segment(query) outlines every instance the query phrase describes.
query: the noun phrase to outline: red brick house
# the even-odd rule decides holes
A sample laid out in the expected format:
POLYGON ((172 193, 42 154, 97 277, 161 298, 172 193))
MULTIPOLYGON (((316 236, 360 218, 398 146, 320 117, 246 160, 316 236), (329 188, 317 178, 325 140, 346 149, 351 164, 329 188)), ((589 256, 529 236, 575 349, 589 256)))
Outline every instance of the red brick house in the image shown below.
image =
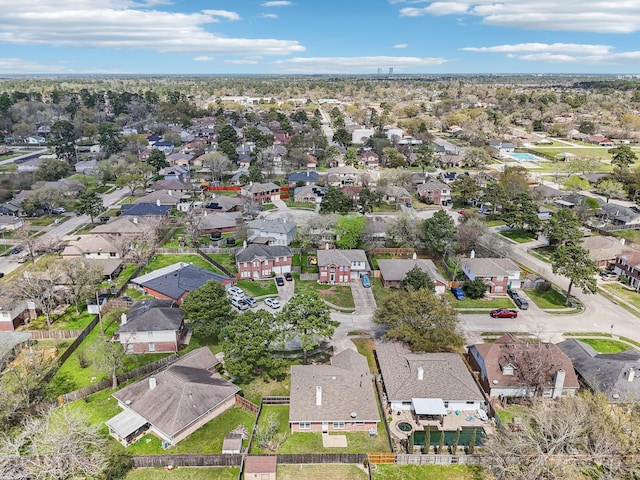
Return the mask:
POLYGON ((275 199, 280 199, 280 187, 272 182, 265 183, 251 183, 248 185, 243 186, 240 192, 241 196, 246 197, 263 204, 266 203, 270 203, 275 199))
POLYGON ((630 286, 636 289, 640 288, 640 252, 630 251, 616 256, 614 267, 615 274, 627 276, 627 281, 630 286))
POLYGON ((324 284, 350 284, 351 279, 355 279, 359 277, 361 273, 369 271, 369 265, 364 250, 352 250, 326 249, 317 251, 317 258, 319 270, 318 278, 318 282, 324 284))
POLYGON ((447 204, 452 200, 450 186, 430 177, 425 181, 427 182, 417 185, 417 192, 421 199, 432 202, 434 204, 447 204))
POLYGON ((268 278, 275 274, 281 274, 291 272, 292 258, 293 255, 289 247, 281 245, 269 245, 251 244, 236 253, 236 265, 240 279, 255 279, 268 278))
POLYGON ((462 266, 462 271, 469 280, 482 279, 488 287, 488 294, 505 294, 509 288, 514 290, 521 288, 521 270, 513 261, 507 258, 471 258, 463 261, 462 266))
POLYGON ((359 155, 358 165, 367 168, 378 168, 380 164, 379 155, 373 151, 366 151, 359 155))

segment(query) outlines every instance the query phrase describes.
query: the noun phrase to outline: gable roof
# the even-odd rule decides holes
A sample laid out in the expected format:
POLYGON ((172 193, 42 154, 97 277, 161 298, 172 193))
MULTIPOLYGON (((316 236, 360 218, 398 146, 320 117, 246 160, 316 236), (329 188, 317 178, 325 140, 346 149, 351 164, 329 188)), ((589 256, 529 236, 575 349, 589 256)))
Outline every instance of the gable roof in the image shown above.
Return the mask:
POLYGON ((145 203, 156 204, 159 200, 161 205, 165 205, 176 206, 181 200, 183 198, 187 197, 187 195, 171 190, 157 190, 152 193, 150 193, 144 196, 137 198, 134 203, 138 204, 141 203, 145 203))
POLYGON ((621 243, 619 239, 612 237, 593 235, 584 239, 582 243, 582 247, 587 250, 591 259, 597 262, 598 261, 611 260, 629 248, 621 243))
POLYGON ((134 204, 125 204, 121 206, 121 215, 126 216, 165 216, 170 212, 172 207, 169 205, 158 205, 155 203, 136 203, 134 204))
POLYGON ((611 402, 640 401, 640 351, 632 348, 623 352, 612 354, 600 354, 588 345, 576 339, 568 339, 558 344, 559 348, 572 360, 573 366, 584 382, 593 390, 605 393, 611 402), (635 371, 633 380, 629 382, 629 371, 632 367, 635 371))
POLYGON ((365 251, 356 249, 351 250, 343 249, 318 249, 317 254, 318 266, 321 267, 331 265, 333 264, 341 266, 350 266, 352 262, 364 262, 365 266, 368 266, 368 262, 365 251))
POLYGON ((199 230, 203 230, 218 229, 233 228, 237 227, 242 217, 242 212, 222 212, 220 213, 214 213, 206 215, 200 218, 199 230))
POLYGON ((85 235, 81 235, 70 241, 66 244, 61 256, 70 256, 83 255, 89 253, 102 253, 109 254, 118 252, 109 238, 98 234, 87 234, 85 235))
POLYGON ((502 276, 508 276, 515 272, 521 272, 521 269, 511 260, 507 258, 471 258, 463 260, 462 265, 463 269, 470 271, 475 277, 502 276))
POLYGON ((276 191, 280 191, 280 187, 272 182, 268 182, 264 183, 253 183, 242 187, 242 191, 249 193, 258 193, 276 191))
POLYGON ((256 219, 248 223, 248 229, 253 230, 261 231, 267 234, 271 233, 282 234, 287 234, 296 228, 296 223, 282 219, 256 219))
POLYGON ((129 402, 127 407, 143 417, 156 428, 168 436, 173 437, 215 408, 240 390, 237 386, 223 379, 214 369, 219 362, 207 347, 202 347, 189 353, 156 375, 156 388, 150 389, 148 377, 126 387, 112 394, 123 406, 129 402))
POLYGON ((307 421, 311 422, 330 421, 380 421, 374 389, 366 358, 350 348, 333 356, 331 360, 331 365, 295 365, 291 367, 291 386, 289 422, 295 422, 307 421), (320 405, 317 404, 318 396, 320 397, 320 405))
POLYGON ((195 290, 211 280, 221 283, 226 280, 231 280, 230 278, 202 268, 189 264, 183 262, 179 262, 169 266, 155 270, 147 274, 131 280, 131 283, 147 288, 151 289, 172 299, 177 300, 181 298, 185 293, 195 290))
POLYGON ((178 330, 182 324, 183 316, 181 309, 171 307, 175 302, 172 300, 144 300, 133 303, 126 314, 126 323, 122 324, 118 327, 117 333, 128 332, 173 331, 178 330))
POLYGON ((142 217, 126 216, 126 215, 113 218, 108 222, 93 228, 90 233, 96 234, 134 235, 139 234, 151 234, 155 228, 154 219, 147 217, 142 217))
POLYGON ((402 281, 406 276, 408 272, 416 266, 429 275, 432 280, 448 285, 448 283, 440 273, 432 260, 426 259, 379 259, 378 265, 382 278, 386 281, 402 281))
POLYGON ((314 171, 309 172, 294 172, 289 175, 287 179, 288 183, 293 183, 301 181, 306 182, 317 182, 320 177, 318 173, 314 171))
POLYGON ((377 340, 374 345, 389 402, 410 401, 414 398, 439 398, 445 401, 483 401, 484 397, 460 355, 455 353, 414 353, 405 345, 399 342, 377 340), (418 379, 418 372, 422 367, 423 377, 422 381, 418 379))
POLYGON ((236 262, 252 262, 255 258, 266 259, 273 259, 276 257, 292 257, 292 250, 287 246, 250 244, 248 246, 236 253, 236 262))
POLYGON ((432 177, 428 177, 426 181, 416 186, 418 192, 427 191, 439 190, 441 191, 450 190, 450 186, 446 184, 437 180, 432 177))
POLYGON ((245 200, 235 197, 230 197, 219 195, 214 198, 207 204, 205 208, 209 210, 222 211, 227 211, 236 207, 244 204, 245 200))
POLYGON ((156 182, 151 186, 155 190, 188 190, 191 188, 187 184, 179 180, 175 179, 171 179, 167 180, 161 180, 156 182))

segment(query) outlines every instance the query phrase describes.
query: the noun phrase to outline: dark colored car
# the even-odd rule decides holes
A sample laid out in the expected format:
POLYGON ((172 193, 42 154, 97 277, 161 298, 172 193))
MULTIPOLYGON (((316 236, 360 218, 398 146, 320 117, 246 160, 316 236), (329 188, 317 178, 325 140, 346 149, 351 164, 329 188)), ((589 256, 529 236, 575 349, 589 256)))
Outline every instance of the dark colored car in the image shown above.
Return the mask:
POLYGON ((515 310, 501 308, 503 309, 498 309, 492 310, 489 315, 493 318, 515 318, 518 316, 518 312, 515 310))
POLYGON ((285 274, 284 272, 284 278, 288 281, 292 281, 293 279, 293 277, 291 273, 290 272, 286 272, 285 274))
POLYGON ((461 287, 454 287, 450 289, 453 295, 454 295, 456 299, 460 300, 464 300, 466 297, 461 287))
POLYGON ((284 286, 284 279, 281 277, 276 277, 276 282, 277 286, 284 286))
POLYGON ((508 288, 507 293, 511 299, 515 300, 520 297, 519 296, 518 292, 514 290, 509 289, 508 288))
POLYGON ((518 297, 514 299, 514 304, 515 302, 516 306, 522 310, 527 310, 529 307, 528 301, 521 297, 518 297))
POLYGON ((23 251, 23 248, 19 246, 16 246, 11 250, 11 254, 14 255, 19 253, 23 251))

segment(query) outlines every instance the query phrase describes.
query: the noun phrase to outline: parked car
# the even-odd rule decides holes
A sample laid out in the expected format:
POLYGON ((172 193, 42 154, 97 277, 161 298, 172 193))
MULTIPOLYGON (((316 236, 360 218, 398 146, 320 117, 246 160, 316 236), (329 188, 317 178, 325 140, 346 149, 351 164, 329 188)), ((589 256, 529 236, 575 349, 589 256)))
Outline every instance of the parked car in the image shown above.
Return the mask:
POLYGON ((411 209, 412 207, 412 203, 408 202, 405 204, 406 208, 407 208, 411 209))
POLYGON ((511 299, 515 300, 520 297, 519 296, 518 292, 514 290, 509 289, 508 288, 507 293, 511 299))
POLYGON ((100 218, 99 216, 99 221, 103 223, 107 223, 110 219, 112 217, 108 216, 101 216, 100 218))
POLYGON ((53 211, 50 211, 54 214, 62 214, 66 212, 66 209, 63 207, 58 207, 51 210, 53 211))
POLYGON ((529 307, 529 305, 526 299, 523 298, 518 296, 518 297, 514 299, 514 304, 515 302, 516 306, 522 310, 527 310, 529 307))
POLYGON ((516 310, 510 309, 506 309, 502 308, 500 309, 495 309, 490 312, 490 316, 493 318, 515 318, 518 316, 518 312, 516 310))
POLYGON ((615 280, 619 277, 618 276, 614 271, 609 270, 605 270, 600 273, 601 278, 604 280, 615 280))
POLYGON ((292 273, 288 272, 287 271, 284 275, 285 280, 290 281, 294 280, 293 279, 292 273))
POLYGON ((363 287, 368 288, 372 287, 371 286, 371 283, 369 278, 368 275, 363 275, 361 278, 362 283, 363 287))
POLYGON ((244 292, 241 288, 234 286, 227 290, 228 295, 232 296, 233 297, 239 297, 241 298, 245 296, 244 292))
POLYGON ((249 306, 247 302, 246 303, 243 297, 236 296, 231 299, 231 304, 239 310, 244 311, 242 310, 246 310, 250 307, 249 306))
POLYGON ((276 309, 280 307, 280 303, 278 299, 276 298, 267 298, 264 302, 266 305, 274 309, 276 309))
POLYGON ((257 305, 257 301, 252 297, 245 297, 244 300, 249 306, 249 307, 253 307, 257 305))
POLYGON ((284 286, 284 281, 283 277, 279 277, 279 276, 275 278, 277 286, 284 286))
POLYGON ((456 299, 460 300, 464 300, 466 297, 461 287, 455 287, 451 288, 452 295, 454 295, 456 299))

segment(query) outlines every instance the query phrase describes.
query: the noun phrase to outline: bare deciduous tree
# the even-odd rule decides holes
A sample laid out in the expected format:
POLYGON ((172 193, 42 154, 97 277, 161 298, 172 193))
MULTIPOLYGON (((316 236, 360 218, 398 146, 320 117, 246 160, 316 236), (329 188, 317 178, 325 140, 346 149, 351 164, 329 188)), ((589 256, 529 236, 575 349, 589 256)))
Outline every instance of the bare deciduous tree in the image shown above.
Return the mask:
POLYGON ((269 414, 265 423, 256 427, 255 434, 256 441, 261 448, 272 452, 276 452, 286 439, 286 433, 278 433, 279 426, 279 422, 274 414, 269 414))
POLYGON ((227 155, 221 152, 212 152, 204 155, 202 159, 204 165, 208 167, 211 171, 213 181, 221 181, 222 175, 227 172, 231 170, 232 166, 232 162, 227 155))
POLYGON ((60 264, 64 274, 68 278, 66 283, 69 289, 70 296, 75 305, 77 314, 79 314, 79 303, 90 299, 103 279, 103 272, 100 266, 88 262, 83 258, 76 258, 68 260, 60 260, 60 264))

